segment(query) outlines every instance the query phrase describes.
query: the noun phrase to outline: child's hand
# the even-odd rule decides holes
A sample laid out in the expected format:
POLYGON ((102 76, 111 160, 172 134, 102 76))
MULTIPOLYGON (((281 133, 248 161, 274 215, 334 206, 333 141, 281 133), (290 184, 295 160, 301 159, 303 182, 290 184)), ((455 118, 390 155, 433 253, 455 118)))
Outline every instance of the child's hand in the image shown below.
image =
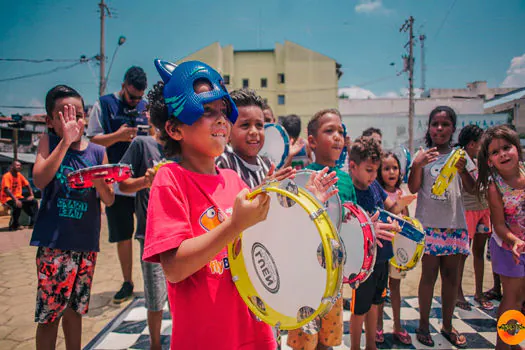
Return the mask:
POLYGON ((385 222, 378 221, 379 213, 380 212, 376 212, 371 218, 373 223, 376 236, 376 241, 379 246, 383 247, 382 243, 378 240, 381 239, 391 241, 395 235, 396 232, 400 232, 401 229, 397 221, 392 221, 392 219, 388 218, 389 223, 383 223, 385 222))
POLYGON ((439 152, 437 152, 437 148, 435 147, 425 150, 421 147, 416 156, 413 162, 413 166, 419 167, 423 167, 430 163, 434 162, 437 158, 439 156, 439 152))
POLYGON ((417 198, 417 194, 410 194, 408 195, 403 195, 399 197, 396 203, 403 208, 407 207, 408 206, 417 198))
POLYGON ((148 168, 144 176, 144 181, 146 188, 147 188, 151 187, 153 180, 156 174, 156 172, 155 168, 148 168))
POLYGON ((96 190, 100 192, 102 190, 108 186, 110 186, 109 185, 104 178, 94 178, 93 177, 92 182, 96 190))
POLYGON ((289 154, 289 158, 290 156, 292 157, 296 156, 306 144, 306 141, 302 138, 298 138, 295 143, 290 145, 289 154))
POLYGON ((512 247, 512 252, 514 261, 516 264, 517 266, 520 262, 520 258, 521 254, 525 254, 525 242, 519 239, 516 239, 512 247))
POLYGON ((455 166, 458 170, 459 173, 463 173, 465 169, 467 161, 465 157, 460 157, 457 161, 455 166))
POLYGON ((62 137, 68 146, 77 141, 81 138, 81 131, 84 123, 83 119, 77 120, 76 113, 76 108, 73 104, 69 104, 64 106, 64 112, 58 112, 61 121, 62 127, 62 137))
POLYGON ((313 172, 310 176, 305 186, 306 189, 313 193, 318 200, 322 203, 326 202, 331 197, 338 193, 338 189, 334 189, 330 191, 330 187, 337 183, 338 179, 335 171, 328 173, 329 169, 330 168, 326 167, 320 171, 313 172))
POLYGON ((237 231, 240 233, 246 229, 266 219, 270 205, 270 197, 264 193, 258 194, 252 201, 246 198, 249 191, 248 189, 243 189, 237 196, 234 203, 231 221, 237 231))
POLYGON ((289 167, 282 168, 275 172, 276 167, 274 163, 272 163, 267 175, 266 176, 263 182, 274 181, 272 180, 281 181, 288 178, 292 179, 295 177, 296 171, 296 170, 289 166, 289 167))

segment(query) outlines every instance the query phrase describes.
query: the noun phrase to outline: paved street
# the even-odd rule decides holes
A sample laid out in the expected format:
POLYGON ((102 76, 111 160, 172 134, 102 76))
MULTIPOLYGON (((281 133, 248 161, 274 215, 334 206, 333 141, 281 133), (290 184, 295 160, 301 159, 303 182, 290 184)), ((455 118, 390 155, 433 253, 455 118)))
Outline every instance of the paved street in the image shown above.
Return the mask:
MULTIPOLYGON (((0 349, 34 349, 35 324, 33 320, 34 314, 36 286, 35 248, 28 245, 31 231, 27 229, 11 232, 7 231, 9 217, 3 216, 0 220, 0 349)), ((111 298, 122 282, 120 268, 116 253, 116 247, 107 242, 108 235, 105 216, 104 215, 101 237, 101 251, 99 255, 94 279, 89 313, 83 320, 83 332, 82 345, 86 344, 114 317, 121 311, 126 304, 115 306, 111 304, 111 298)), ((402 283, 402 296, 416 296, 417 292, 420 269, 416 267, 402 283)), ((468 258, 463 283, 466 294, 473 295, 474 289, 472 259, 468 258)), ((135 263, 134 270, 135 289, 138 295, 143 293, 142 280, 139 264, 138 243, 134 244, 135 263)), ((484 289, 490 288, 492 281, 490 263, 486 263, 486 275, 484 289)), ((58 349, 65 349, 62 331, 59 331, 58 349)), ((441 287, 438 281, 435 292, 438 296, 441 287)), ((351 295, 351 291, 348 287, 344 293, 347 297, 351 295)))

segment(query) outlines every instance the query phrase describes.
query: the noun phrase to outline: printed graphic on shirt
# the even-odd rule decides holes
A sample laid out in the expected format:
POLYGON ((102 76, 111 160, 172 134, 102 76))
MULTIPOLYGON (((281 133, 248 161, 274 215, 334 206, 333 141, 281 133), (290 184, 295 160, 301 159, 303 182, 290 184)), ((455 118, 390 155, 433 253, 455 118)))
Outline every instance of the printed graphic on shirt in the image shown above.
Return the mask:
MULTIPOLYGON (((447 159, 447 157, 445 157, 440 160, 438 160, 431 165, 430 173, 432 177, 432 179, 433 183, 440 173, 447 159)), ((439 196, 435 195, 432 193, 430 194, 430 198, 435 200, 442 201, 448 201, 450 196, 448 188, 447 188, 443 194, 439 196)))
MULTIPOLYGON (((80 220, 88 209, 88 205, 87 200, 83 200, 92 189, 91 188, 75 189, 68 186, 67 175, 71 172, 75 171, 74 167, 62 165, 72 156, 66 153, 64 160, 55 176, 61 185, 61 193, 57 199, 57 204, 59 216, 62 217, 76 219, 80 220)), ((87 167, 92 165, 86 165, 87 167)))
MULTIPOLYGON (((200 226, 208 232, 209 231, 216 227, 225 220, 224 214, 214 206, 211 206, 204 211, 201 215, 199 221, 200 226)), ((226 253, 221 253, 207 265, 211 274, 218 275, 222 275, 225 269, 229 269, 229 263, 228 258, 226 253)))

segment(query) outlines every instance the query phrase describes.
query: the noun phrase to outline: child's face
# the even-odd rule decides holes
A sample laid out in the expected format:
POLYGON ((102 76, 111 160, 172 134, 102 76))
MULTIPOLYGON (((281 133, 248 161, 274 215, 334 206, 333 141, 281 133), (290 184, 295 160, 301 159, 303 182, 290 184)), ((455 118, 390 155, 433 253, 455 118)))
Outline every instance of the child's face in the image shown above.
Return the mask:
POLYGON ((75 97, 67 97, 56 100, 54 109, 51 116, 46 116, 46 123, 48 128, 52 128, 61 139, 63 137, 62 126, 62 121, 59 112, 64 113, 64 106, 71 105, 75 107, 77 120, 81 120, 84 122, 79 124, 81 127, 79 139, 74 142, 79 141, 84 132, 85 120, 85 115, 81 98, 75 97))
POLYGON ((271 109, 266 109, 263 111, 264 117, 264 122, 267 123, 275 123, 275 118, 271 109))
POLYGON ((507 172, 511 171, 517 167, 519 162, 519 155, 516 146, 510 143, 504 139, 493 139, 490 143, 488 149, 488 165, 493 166, 500 172, 507 172))
POLYGON ((237 108, 239 113, 236 123, 232 126, 231 133, 231 145, 234 151, 242 157, 256 157, 263 146, 265 138, 264 129, 264 115, 262 109, 256 106, 242 106, 237 108))
POLYGON ((391 188, 395 188, 400 175, 400 171, 397 160, 392 156, 387 157, 383 159, 381 165, 381 174, 383 181, 387 186, 391 188))
POLYGON ((430 137, 434 146, 448 145, 450 141, 454 132, 454 127, 450 117, 449 117, 445 111, 442 111, 433 116, 430 123, 429 127, 429 131, 430 137))
MULTIPOLYGON (((227 110, 226 102, 221 99, 204 105, 204 113, 196 122, 191 125, 182 124, 178 126, 177 136, 175 139, 181 143, 182 150, 186 155, 212 157, 216 157, 223 153, 230 135, 231 128, 231 124, 226 116, 227 110)), ((197 83, 194 91, 198 94, 203 92, 212 91, 211 86, 204 82, 202 83, 197 83)))
POLYGON ((372 134, 373 135, 369 136, 379 143, 379 145, 382 145, 382 136, 380 134, 376 133, 372 133, 372 134))
POLYGON ((340 117, 338 115, 331 113, 325 113, 319 120, 319 128, 317 131, 316 135, 311 135, 308 137, 308 141, 315 155, 316 162, 323 165, 334 166, 336 161, 339 159, 341 152, 345 144, 345 140, 343 136, 344 131, 340 117))
POLYGON ((380 161, 373 161, 370 159, 361 162, 359 165, 352 161, 350 163, 351 176, 354 184, 358 189, 365 190, 376 180, 377 174, 378 169, 380 165, 380 161))

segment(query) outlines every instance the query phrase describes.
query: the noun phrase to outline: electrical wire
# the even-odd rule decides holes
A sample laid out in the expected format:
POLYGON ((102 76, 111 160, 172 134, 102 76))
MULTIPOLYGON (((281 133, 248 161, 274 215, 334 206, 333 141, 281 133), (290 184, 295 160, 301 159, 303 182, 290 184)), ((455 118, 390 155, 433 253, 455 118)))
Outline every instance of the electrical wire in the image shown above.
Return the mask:
POLYGON ((436 39, 440 33, 446 21, 447 20, 449 15, 457 1, 458 0, 454 0, 446 14, 437 31, 434 37, 434 39, 436 39))
POLYGON ((9 62, 20 62, 37 63, 58 62, 62 63, 67 62, 78 62, 78 59, 34 59, 14 58, 0 58, 0 61, 9 62))
POLYGON ((54 68, 54 69, 42 72, 24 75, 12 77, 10 78, 0 79, 0 83, 5 82, 19 80, 33 77, 51 74, 56 72, 59 71, 70 69, 74 67, 83 63, 85 63, 93 58, 89 59, 85 59, 80 61, 78 61, 70 65, 58 67, 54 68))

